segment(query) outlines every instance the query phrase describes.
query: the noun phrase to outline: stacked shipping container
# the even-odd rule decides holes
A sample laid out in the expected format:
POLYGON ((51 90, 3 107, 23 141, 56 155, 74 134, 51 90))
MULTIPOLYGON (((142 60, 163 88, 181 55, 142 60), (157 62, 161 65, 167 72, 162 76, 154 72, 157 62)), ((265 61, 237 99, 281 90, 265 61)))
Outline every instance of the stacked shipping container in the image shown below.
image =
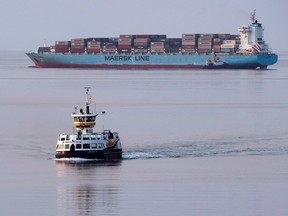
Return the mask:
POLYGON ((167 40, 166 38, 166 42, 165 51, 167 53, 171 53, 175 54, 179 53, 179 52, 181 49, 182 44, 182 40, 179 38, 168 38, 167 40))
POLYGON ((221 39, 219 38, 213 38, 213 51, 217 53, 217 52, 221 52, 221 39))
POLYGON ((167 38, 166 35, 122 35, 118 38, 87 38, 73 39, 70 41, 56 41, 54 46, 50 48, 50 52, 63 53, 78 53, 80 54, 86 52, 89 54, 98 54, 102 52, 105 54, 126 53, 145 54, 149 52, 153 54, 162 54, 167 53, 176 54, 180 53, 185 54, 195 54, 197 51, 199 54, 212 52, 219 53, 235 53, 240 43, 240 39, 238 35, 222 34, 182 34, 182 38, 167 38))
POLYGON ((82 37, 81 39, 72 39, 71 42, 71 47, 70 52, 73 53, 84 53, 85 51, 85 41, 82 37))
POLYGON ((134 53, 136 54, 140 54, 144 53, 144 54, 148 52, 149 40, 149 35, 135 35, 134 42, 134 53))
POLYGON ((161 54, 165 53, 165 45, 164 47, 165 43, 163 42, 151 42, 151 48, 150 52, 154 54, 161 54))
POLYGON ((101 52, 101 43, 100 41, 92 40, 93 41, 88 41, 87 44, 87 53, 91 54, 92 53, 97 54, 101 52))
POLYGON ((55 46, 54 48, 56 53, 68 53, 70 50, 70 42, 68 41, 57 41, 55 42, 55 46))
POLYGON ((197 41, 196 38, 196 34, 182 34, 182 53, 185 54, 195 54, 196 50, 196 44, 197 46, 196 41, 197 41))
POLYGON ((112 54, 117 52, 117 47, 114 43, 110 42, 104 42, 102 48, 102 52, 105 54, 112 54))
POLYGON ((213 34, 200 34, 200 35, 198 39, 198 53, 211 53, 212 51, 212 44, 213 34))
POLYGON ((131 35, 120 35, 120 38, 118 40, 118 45, 117 49, 118 53, 131 53, 132 45, 132 40, 133 36, 131 35))
POLYGON ((223 43, 221 45, 221 52, 227 53, 231 53, 235 52, 236 42, 235 40, 223 40, 223 43))

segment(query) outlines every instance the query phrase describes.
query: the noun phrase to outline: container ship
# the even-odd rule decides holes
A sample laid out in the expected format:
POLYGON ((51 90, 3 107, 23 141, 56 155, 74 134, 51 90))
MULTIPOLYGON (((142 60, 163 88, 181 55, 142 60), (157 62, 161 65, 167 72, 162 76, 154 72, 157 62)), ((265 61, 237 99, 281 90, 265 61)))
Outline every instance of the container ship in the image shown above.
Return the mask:
POLYGON ((201 69, 210 68, 254 69, 258 68, 265 69, 270 65, 276 64, 278 56, 270 50, 268 44, 264 41, 263 36, 264 30, 261 23, 256 20, 255 11, 251 13, 251 24, 240 26, 238 35, 228 34, 182 34, 182 38, 169 38, 165 35, 161 35, 155 34, 123 35, 113 38, 105 38, 97 37, 72 39, 68 41, 56 41, 55 44, 49 47, 39 47, 37 52, 32 52, 26 53, 38 68, 88 68, 111 69, 190 69, 197 68, 201 69))

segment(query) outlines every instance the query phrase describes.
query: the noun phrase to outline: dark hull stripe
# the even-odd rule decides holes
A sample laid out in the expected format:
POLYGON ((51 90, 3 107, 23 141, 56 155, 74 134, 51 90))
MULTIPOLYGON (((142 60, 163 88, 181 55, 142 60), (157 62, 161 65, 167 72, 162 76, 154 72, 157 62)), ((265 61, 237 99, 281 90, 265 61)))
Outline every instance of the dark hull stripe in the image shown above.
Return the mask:
POLYGON ((57 151, 55 155, 55 156, 57 159, 64 158, 76 158, 95 159, 111 160, 116 159, 122 159, 122 149, 114 149, 112 150, 104 150, 98 151, 100 150, 79 151, 72 151, 74 152, 68 151, 57 151))

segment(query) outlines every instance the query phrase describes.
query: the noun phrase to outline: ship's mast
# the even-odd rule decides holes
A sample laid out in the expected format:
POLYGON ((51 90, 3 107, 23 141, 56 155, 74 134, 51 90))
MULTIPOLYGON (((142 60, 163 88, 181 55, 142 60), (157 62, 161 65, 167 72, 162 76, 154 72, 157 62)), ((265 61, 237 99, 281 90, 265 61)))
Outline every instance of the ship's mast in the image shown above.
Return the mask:
POLYGON ((253 23, 257 22, 256 21, 256 15, 255 17, 256 13, 256 11, 254 8, 253 12, 250 13, 250 19, 252 22, 253 23))

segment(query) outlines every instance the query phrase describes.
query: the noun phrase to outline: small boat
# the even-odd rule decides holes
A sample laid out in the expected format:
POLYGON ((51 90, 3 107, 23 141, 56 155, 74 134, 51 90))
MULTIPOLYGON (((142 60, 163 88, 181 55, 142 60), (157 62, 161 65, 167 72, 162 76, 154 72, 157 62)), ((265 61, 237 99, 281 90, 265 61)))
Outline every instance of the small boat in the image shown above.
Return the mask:
POLYGON ((206 62, 206 66, 203 68, 208 69, 213 69, 224 68, 228 65, 223 61, 220 61, 218 57, 214 54, 214 56, 206 62))
POLYGON ((96 124, 96 116, 105 114, 105 111, 98 112, 94 112, 90 110, 91 101, 91 96, 89 91, 90 87, 86 87, 86 108, 85 113, 82 108, 78 112, 76 106, 72 116, 74 122, 74 126, 76 129, 76 133, 68 134, 60 134, 57 141, 55 157, 58 159, 63 158, 82 158, 89 159, 112 160, 118 160, 122 158, 122 148, 120 138, 117 132, 113 132, 110 130, 104 130, 101 132, 93 132, 93 129, 96 124))

